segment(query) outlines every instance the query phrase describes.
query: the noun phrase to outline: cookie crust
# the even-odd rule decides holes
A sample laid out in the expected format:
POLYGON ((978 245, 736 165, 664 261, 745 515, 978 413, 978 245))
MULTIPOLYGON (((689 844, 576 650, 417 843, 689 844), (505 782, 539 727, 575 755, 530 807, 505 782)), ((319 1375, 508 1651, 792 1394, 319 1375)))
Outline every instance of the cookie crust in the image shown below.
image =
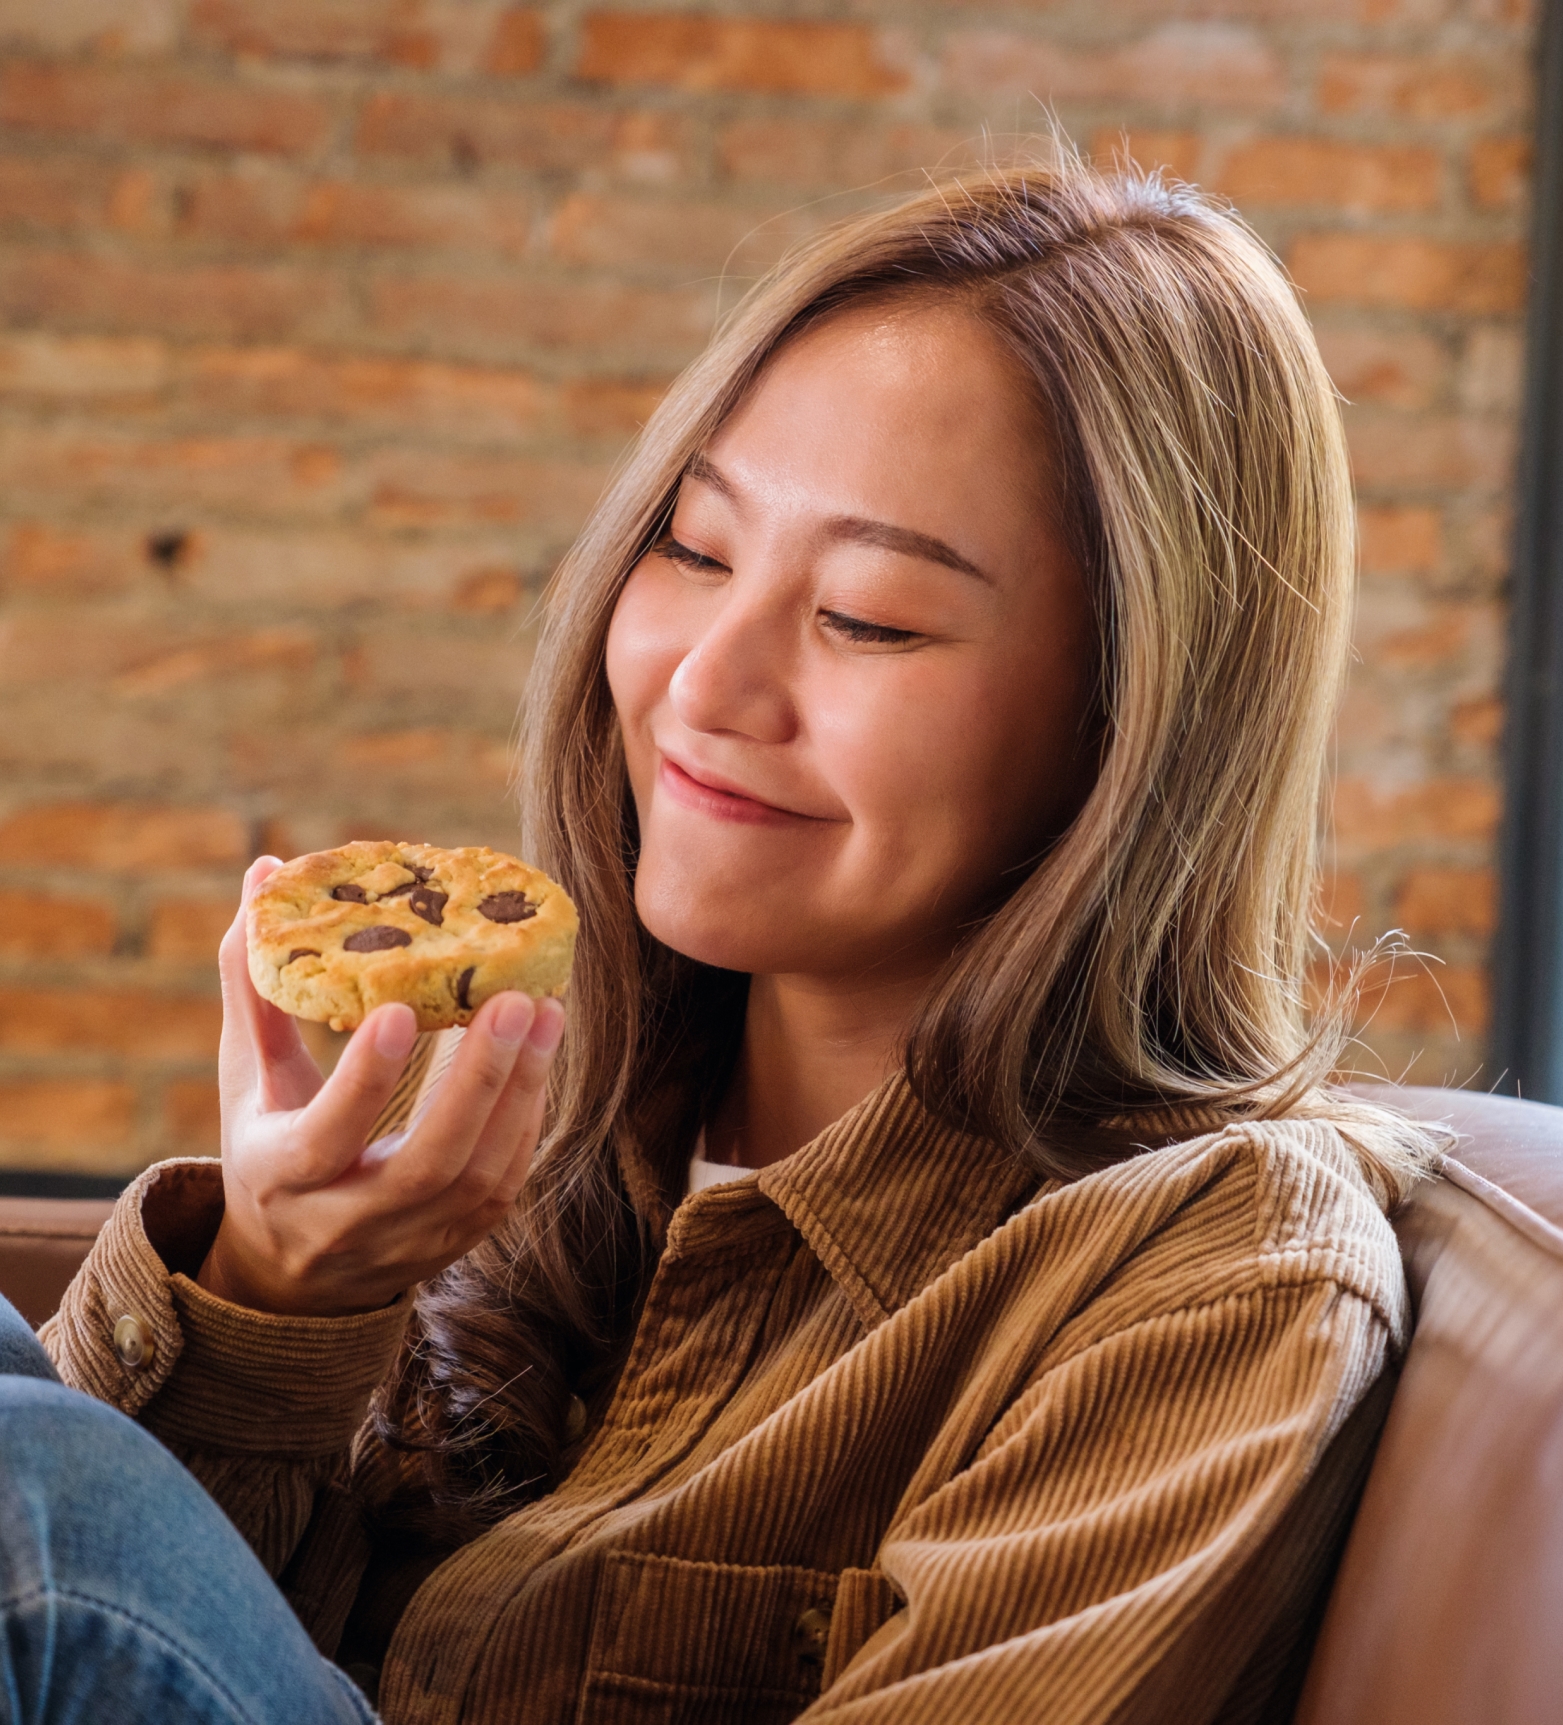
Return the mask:
POLYGON ((249 972, 258 992, 290 1015, 327 1023, 336 1031, 355 1029, 375 1006, 398 1000, 413 1008, 421 1032, 466 1025, 487 998, 509 988, 538 997, 566 993, 578 924, 574 904, 557 884, 515 858, 482 846, 446 849, 415 843, 361 841, 295 859, 274 873, 251 899, 247 922, 249 972))

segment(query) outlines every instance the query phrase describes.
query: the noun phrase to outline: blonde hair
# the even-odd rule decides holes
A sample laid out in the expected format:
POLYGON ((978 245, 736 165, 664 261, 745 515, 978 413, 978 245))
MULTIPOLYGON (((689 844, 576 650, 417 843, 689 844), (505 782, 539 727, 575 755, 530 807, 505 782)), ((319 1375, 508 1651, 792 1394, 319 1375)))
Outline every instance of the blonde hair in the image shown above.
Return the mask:
POLYGON ((425 1449, 431 1483, 470 1505, 548 1475, 563 1396, 612 1370, 681 1180, 693 1128, 731 1069, 744 983, 661 948, 633 913, 636 825, 603 664, 606 632, 622 582, 665 524, 681 478, 782 343, 837 308, 888 296, 935 293, 969 308, 1012 353, 1050 423, 1068 528, 1095 600, 1101 646, 1099 775, 1074 821, 993 913, 972 928, 924 1003, 906 1046, 906 1076, 931 1112, 1030 1156, 1041 1171, 1069 1176, 1168 1138, 1246 1118, 1325 1113, 1343 1125, 1383 1203, 1395 1202, 1433 1154, 1430 1139, 1392 1114, 1320 1090, 1340 1047, 1339 1013, 1311 1028, 1304 1006, 1326 749, 1348 649, 1354 555, 1350 483, 1337 400, 1293 291, 1264 247, 1236 217, 1190 188, 1131 172, 1103 174, 1069 159, 946 182, 892 209, 848 222, 799 248, 747 297, 665 398, 558 574, 523 714, 523 845, 577 900, 583 928, 548 1143, 510 1226, 423 1292, 410 1364, 382 1422, 392 1441, 425 1449), (530 1348, 535 1370, 510 1386, 518 1348, 530 1348))

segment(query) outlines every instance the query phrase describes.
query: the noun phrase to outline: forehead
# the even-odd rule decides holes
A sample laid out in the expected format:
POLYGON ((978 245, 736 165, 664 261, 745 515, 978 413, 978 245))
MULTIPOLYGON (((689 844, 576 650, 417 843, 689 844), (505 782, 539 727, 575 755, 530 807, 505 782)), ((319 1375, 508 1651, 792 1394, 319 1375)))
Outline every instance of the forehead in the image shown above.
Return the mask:
POLYGON ((911 298, 845 307, 792 337, 776 352, 711 443, 709 454, 746 492, 816 490, 835 507, 862 507, 871 502, 920 509, 941 499, 1009 497, 1016 505, 1034 507, 1051 489, 1050 438, 1030 379, 1019 360, 978 316, 956 301, 911 298))

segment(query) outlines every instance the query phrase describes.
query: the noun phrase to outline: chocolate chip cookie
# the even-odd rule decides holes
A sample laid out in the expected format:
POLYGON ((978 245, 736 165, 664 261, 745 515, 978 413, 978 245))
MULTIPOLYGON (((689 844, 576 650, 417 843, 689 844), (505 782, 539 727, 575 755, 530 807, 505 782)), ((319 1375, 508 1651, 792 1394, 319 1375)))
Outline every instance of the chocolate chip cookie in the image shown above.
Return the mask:
POLYGON ((483 846, 443 850, 422 844, 364 841, 298 858, 276 871, 254 895, 248 911, 248 955, 251 978, 261 995, 294 1016, 328 1022, 335 1031, 355 1028, 376 1005, 397 1000, 412 1006, 422 1032, 466 1025, 486 998, 511 988, 536 996, 565 994, 578 924, 574 905, 558 885, 518 860, 483 846))

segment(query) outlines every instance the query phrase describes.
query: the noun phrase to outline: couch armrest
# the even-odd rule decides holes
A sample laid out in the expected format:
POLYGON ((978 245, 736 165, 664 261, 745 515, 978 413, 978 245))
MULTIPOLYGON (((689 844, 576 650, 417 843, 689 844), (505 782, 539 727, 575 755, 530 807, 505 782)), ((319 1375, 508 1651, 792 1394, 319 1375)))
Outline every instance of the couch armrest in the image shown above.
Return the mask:
POLYGON ((38 1328, 57 1308, 62 1296, 113 1209, 115 1200, 107 1198, 60 1198, 0 1197, 0 1293, 12 1302, 31 1325, 38 1328))

